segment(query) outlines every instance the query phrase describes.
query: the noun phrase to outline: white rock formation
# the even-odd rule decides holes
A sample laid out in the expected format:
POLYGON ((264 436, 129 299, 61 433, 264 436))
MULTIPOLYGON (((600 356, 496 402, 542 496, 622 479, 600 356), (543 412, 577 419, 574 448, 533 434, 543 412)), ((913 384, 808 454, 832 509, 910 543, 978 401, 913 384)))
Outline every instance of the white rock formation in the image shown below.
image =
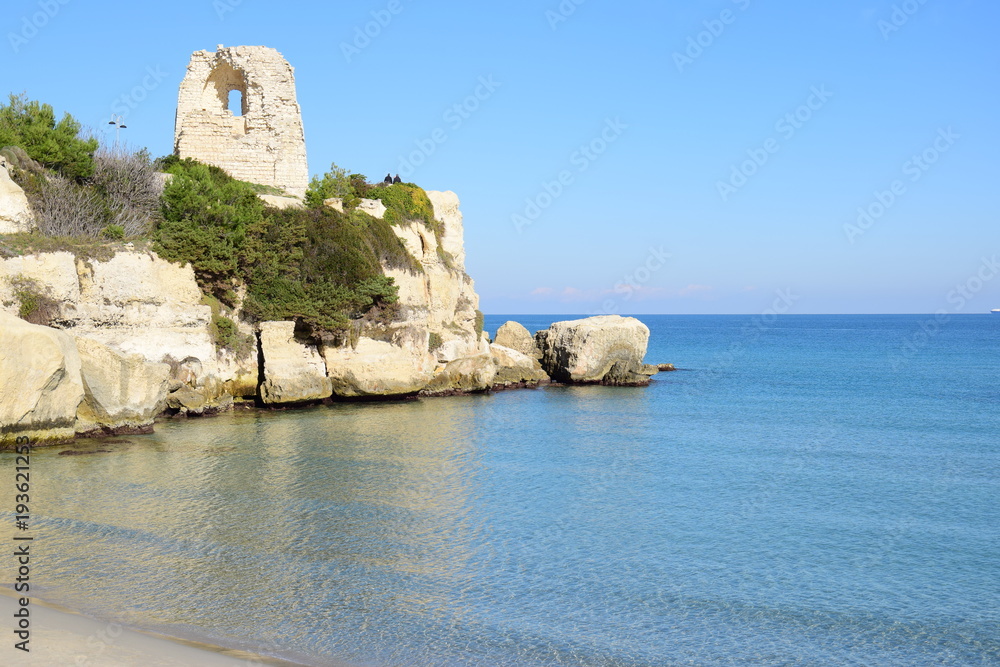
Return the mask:
POLYGON ((322 346, 322 352, 335 396, 357 398, 365 397, 402 396, 417 393, 427 385, 433 376, 436 364, 434 357, 426 351, 426 346, 421 350, 362 337, 354 349, 349 344, 342 347, 322 346))
POLYGON ((444 251, 450 254, 454 261, 454 265, 458 270, 465 271, 465 257, 463 216, 460 209, 460 202, 457 194, 451 191, 427 191, 427 195, 433 206, 436 219, 443 223, 442 246, 444 251))
POLYGON ((314 401, 329 398, 332 394, 332 382, 327 373, 325 361, 315 345, 305 344, 294 337, 295 322, 261 322, 260 327, 260 342, 264 360, 264 380, 260 389, 261 400, 269 405, 314 401))
POLYGON ((436 339, 438 343, 434 351, 438 364, 435 377, 424 393, 445 393, 451 391, 480 391, 488 388, 496 369, 487 344, 483 344, 477 328, 477 313, 479 298, 475 291, 473 280, 466 274, 462 219, 457 196, 451 192, 428 191, 427 195, 434 206, 435 218, 443 224, 440 245, 434 232, 418 222, 392 227, 414 258, 421 264, 423 271, 418 273, 384 266, 385 273, 394 279, 399 289, 399 302, 404 314, 402 323, 394 324, 397 330, 409 330, 411 339, 436 339), (453 387, 445 386, 449 381, 453 387))
POLYGON ((282 210, 291 208, 296 209, 302 209, 306 207, 300 199, 293 197, 288 197, 273 195, 261 194, 257 196, 269 206, 282 210))
POLYGON ((491 355, 497 368, 497 373, 494 379, 494 385, 507 387, 521 384, 534 385, 549 379, 537 359, 510 348, 497 344, 491 344, 490 349, 491 355))
POLYGON ((11 179, 6 161, 3 157, 0 157, 0 234, 6 234, 30 231, 33 226, 33 217, 27 197, 21 187, 11 179))
POLYGON ((476 330, 476 317, 479 301, 472 279, 465 273, 462 217, 458 210, 458 200, 454 194, 429 191, 428 196, 435 205, 435 216, 443 225, 441 250, 434 233, 420 222, 392 227, 409 251, 423 266, 423 274, 399 269, 386 268, 385 273, 394 278, 399 290, 400 303, 407 311, 406 321, 426 327, 429 332, 439 335, 443 344, 459 340, 459 347, 441 345, 440 361, 449 361, 461 356, 479 354, 479 335, 476 330))
MULTIPOLYGON (((383 219, 388 207, 380 200, 374 199, 368 199, 362 198, 357 206, 357 210, 361 211, 368 214, 377 219, 383 219)), ((341 212, 343 212, 342 207, 342 201, 341 204, 341 212)))
POLYGON ((84 388, 81 379, 81 360, 74 341, 68 334, 51 328, 30 324, 8 313, 0 312, 0 448, 12 448, 19 437, 28 437, 32 444, 63 441, 74 437, 77 409, 84 397, 84 388))
POLYGON ((138 354, 123 355, 102 344, 87 338, 76 338, 76 345, 80 354, 85 399, 78 408, 75 429, 78 434, 107 433, 111 434, 152 432, 154 418, 165 408, 170 368, 167 364, 149 362, 138 354))
POLYGON ((481 350, 478 354, 463 357, 447 363, 435 375, 423 392, 426 395, 445 395, 459 393, 481 392, 492 388, 497 375, 497 367, 487 346, 487 350, 481 350))
POLYGON ((516 350, 522 354, 532 357, 539 357, 540 355, 534 339, 530 333, 524 326, 517 322, 513 321, 508 321, 499 327, 496 337, 495 344, 516 350))
POLYGON ((175 128, 175 152, 182 157, 191 157, 220 167, 237 179, 277 187, 296 197, 304 197, 309 180, 305 141, 300 108, 297 102, 293 69, 277 50, 261 46, 240 46, 224 48, 220 45, 216 52, 200 51, 193 53, 186 75, 180 86, 175 128), (229 108, 230 92, 235 90, 242 94, 242 107, 238 116, 229 108))
POLYGON ((609 315, 571 321, 555 322, 550 329, 536 333, 536 340, 542 352, 541 365, 554 382, 599 383, 614 385, 648 384, 650 372, 643 362, 649 340, 649 329, 636 318, 609 315))
POLYGON ((211 308, 203 303, 203 298, 190 265, 181 266, 166 261, 150 252, 118 252, 108 261, 76 259, 71 253, 59 252, 0 259, 0 308, 16 314, 18 306, 13 296, 12 279, 21 278, 33 281, 60 306, 55 325, 71 330, 75 336, 96 340, 123 354, 139 354, 148 361, 160 362, 169 356, 178 361, 191 357, 199 360, 205 378, 215 377, 234 395, 252 394, 256 388, 257 368, 256 345, 241 359, 226 351, 217 352, 210 333, 211 308))

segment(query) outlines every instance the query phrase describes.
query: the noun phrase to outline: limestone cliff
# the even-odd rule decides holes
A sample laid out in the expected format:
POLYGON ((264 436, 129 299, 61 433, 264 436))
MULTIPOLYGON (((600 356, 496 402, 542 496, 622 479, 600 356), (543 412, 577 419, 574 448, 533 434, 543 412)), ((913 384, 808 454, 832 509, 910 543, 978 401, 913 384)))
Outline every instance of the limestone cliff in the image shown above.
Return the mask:
POLYGON ((51 324, 77 337, 96 341, 122 354, 135 354, 150 362, 180 362, 187 359, 198 359, 200 375, 192 384, 208 389, 207 400, 214 400, 227 392, 238 395, 255 393, 257 384, 257 362, 255 346, 240 358, 227 349, 216 350, 211 333, 212 309, 206 305, 190 265, 181 266, 163 260, 150 251, 123 250, 104 260, 79 258, 68 252, 43 253, 0 259, 0 309, 17 314, 20 305, 13 285, 26 282, 55 303, 55 312, 50 318, 51 324))
POLYGON ((465 271, 463 220, 456 193, 427 191, 436 219, 441 226, 438 234, 417 221, 392 228, 422 269, 413 271, 384 266, 384 272, 394 279, 399 291, 400 316, 390 325, 367 325, 354 344, 345 343, 338 347, 327 345, 322 348, 329 375, 334 381, 334 394, 343 397, 380 397, 414 394, 441 394, 486 390, 492 386, 496 371, 488 343, 481 340, 477 325, 479 299, 472 280, 465 271))
POLYGON ((494 351, 478 329, 478 296, 464 266, 463 223, 457 196, 450 192, 430 192, 438 229, 416 222, 392 227, 420 266, 412 271, 385 268, 399 288, 399 311, 390 323, 360 321, 338 347, 332 340, 317 341, 303 338, 293 322, 263 322, 255 327, 240 322, 242 333, 253 335, 257 343, 241 354, 217 348, 213 338, 213 311, 199 288, 191 266, 170 263, 149 250, 122 247, 102 258, 80 258, 69 252, 47 252, 0 259, 0 311, 6 311, 2 332, 26 350, 55 350, 45 358, 45 377, 60 376, 59 392, 27 385, 16 359, 7 358, 0 382, 15 394, 23 386, 28 400, 10 404, 17 414, 3 415, 1 427, 18 424, 23 431, 61 439, 74 433, 147 431, 157 413, 196 415, 232 407, 232 396, 252 398, 271 406, 339 398, 369 398, 473 392, 537 379, 537 362, 517 359, 526 368, 497 377, 498 368, 515 352, 494 351), (21 309, 25 285, 50 305, 44 316, 53 328, 30 325, 12 316, 21 309), (22 341, 33 337, 39 340, 25 348, 22 341))

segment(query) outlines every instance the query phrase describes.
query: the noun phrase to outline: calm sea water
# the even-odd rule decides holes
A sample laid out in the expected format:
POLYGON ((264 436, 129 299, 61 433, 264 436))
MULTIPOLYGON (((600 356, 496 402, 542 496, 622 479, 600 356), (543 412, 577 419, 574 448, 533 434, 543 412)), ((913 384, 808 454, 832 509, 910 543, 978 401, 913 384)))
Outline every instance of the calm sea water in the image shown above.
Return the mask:
MULTIPOLYGON (((104 618, 124 618, 132 625, 280 655, 313 665, 975 665, 1000 664, 1000 316, 955 316, 935 328, 922 316, 787 316, 772 324, 736 316, 642 316, 653 332, 647 361, 675 363, 682 371, 660 374, 649 388, 552 388, 467 397, 238 414, 157 425, 157 434, 99 445, 114 452, 73 457, 39 450, 31 460, 35 530, 33 580, 44 597, 104 618)), ((518 317, 532 331, 561 318, 518 317)), ((491 331, 506 318, 487 318, 491 331)))

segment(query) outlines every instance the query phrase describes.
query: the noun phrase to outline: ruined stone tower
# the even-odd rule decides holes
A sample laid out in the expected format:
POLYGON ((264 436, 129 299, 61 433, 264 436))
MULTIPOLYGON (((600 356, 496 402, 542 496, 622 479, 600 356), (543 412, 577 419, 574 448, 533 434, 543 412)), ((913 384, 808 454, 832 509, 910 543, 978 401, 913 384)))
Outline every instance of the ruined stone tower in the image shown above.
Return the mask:
POLYGON ((277 50, 261 46, 224 47, 220 44, 216 52, 200 51, 193 53, 186 75, 180 87, 175 127, 175 151, 181 158, 190 157, 222 168, 237 179, 277 187, 294 196, 303 197, 308 185, 308 169, 300 108, 297 102, 293 69, 277 50), (242 109, 230 109, 230 94, 234 90, 242 94, 242 109))

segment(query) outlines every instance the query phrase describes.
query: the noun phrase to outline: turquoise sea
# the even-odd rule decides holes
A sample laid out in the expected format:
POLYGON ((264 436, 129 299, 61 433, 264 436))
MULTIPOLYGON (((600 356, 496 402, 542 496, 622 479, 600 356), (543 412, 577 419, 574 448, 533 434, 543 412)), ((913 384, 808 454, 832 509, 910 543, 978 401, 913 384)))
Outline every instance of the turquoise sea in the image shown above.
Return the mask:
MULTIPOLYGON (((640 316, 652 331, 648 362, 673 362, 681 371, 659 374, 649 388, 557 387, 474 396, 234 414, 158 425, 156 434, 80 446, 113 451, 74 456, 39 450, 32 455, 34 541, 33 593, 83 612, 170 634, 281 656, 308 665, 1000 665, 1000 316, 953 316, 783 316, 775 322, 747 316, 640 316)), ((568 316, 487 317, 489 331, 515 318, 533 331, 568 316)))

